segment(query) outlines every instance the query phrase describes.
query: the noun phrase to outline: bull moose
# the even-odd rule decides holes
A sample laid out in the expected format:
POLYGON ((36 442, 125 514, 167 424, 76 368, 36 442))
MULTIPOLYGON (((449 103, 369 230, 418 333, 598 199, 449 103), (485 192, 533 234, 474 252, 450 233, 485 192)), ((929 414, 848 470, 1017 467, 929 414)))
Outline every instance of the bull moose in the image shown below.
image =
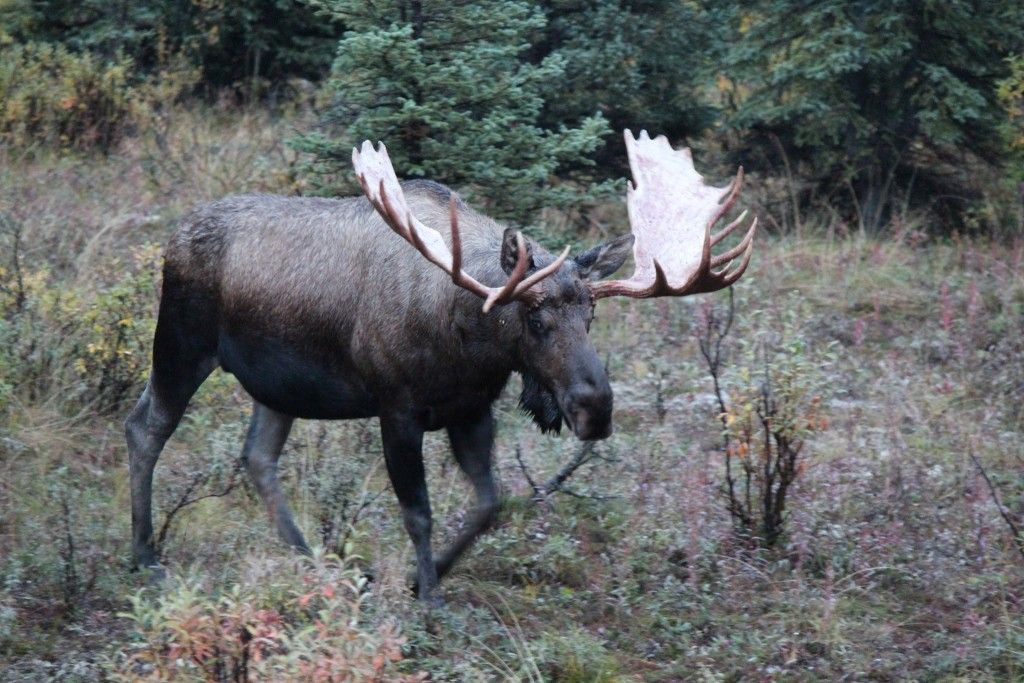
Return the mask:
POLYGON ((162 291, 148 385, 125 423, 130 463, 133 555, 136 566, 159 568, 151 518, 152 475, 159 454, 181 419, 191 397, 216 366, 234 375, 255 402, 243 453, 245 465, 282 540, 303 552, 308 550, 279 485, 276 465, 294 419, 379 418, 385 462, 416 556, 418 597, 433 604, 438 580, 492 520, 499 502, 491 464, 495 428, 491 407, 514 371, 523 377, 521 404, 543 431, 559 430, 564 422, 580 440, 604 439, 611 433, 613 397, 607 374, 588 336, 596 301, 609 296, 645 297, 680 296, 726 288, 742 275, 752 254, 756 217, 738 245, 714 257, 710 249, 745 221, 745 213, 712 236, 711 229, 732 208, 742 185, 742 168, 727 188, 707 186, 695 169, 688 149, 674 150, 663 136, 651 139, 644 130, 637 139, 627 130, 625 140, 634 183, 627 187, 631 232, 568 259, 568 247, 556 257, 519 233, 471 209, 447 186, 420 180, 399 183, 383 143, 376 150, 367 140, 352 160, 365 197, 336 199, 253 195, 228 198, 199 207, 185 217, 166 247, 162 291), (456 460, 476 491, 476 506, 459 538, 435 561, 431 546, 432 519, 422 457, 423 433, 445 428, 456 460), (627 280, 601 281, 623 265, 632 247, 636 272, 627 280))

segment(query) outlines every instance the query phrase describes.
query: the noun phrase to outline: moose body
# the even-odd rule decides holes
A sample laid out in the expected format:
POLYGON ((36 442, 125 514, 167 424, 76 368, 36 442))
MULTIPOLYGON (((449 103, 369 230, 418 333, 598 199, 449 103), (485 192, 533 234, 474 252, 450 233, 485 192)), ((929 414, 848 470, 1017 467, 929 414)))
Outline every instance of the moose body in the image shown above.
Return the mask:
MULTIPOLYGON (((232 197, 201 207, 184 219, 166 249, 163 285, 149 385, 126 423, 131 456, 134 559, 140 566, 155 566, 150 504, 153 467, 164 443, 174 430, 194 392, 216 366, 234 375, 256 403, 244 450, 246 465, 283 540, 300 549, 307 549, 277 482, 276 464, 294 418, 337 419, 380 417, 386 464, 416 548, 420 594, 428 597, 437 579, 490 521, 498 503, 490 466, 494 427, 490 408, 515 370, 527 376, 523 404, 547 430, 559 428, 558 391, 580 438, 602 438, 610 431, 612 397, 606 374, 586 335, 594 304, 579 276, 602 264, 565 266, 545 283, 547 295, 543 312, 532 312, 534 349, 523 343, 525 319, 521 304, 502 306, 485 315, 476 296, 458 287, 387 228, 366 198, 331 199, 260 196, 232 197), (464 533, 435 565, 429 546, 431 519, 421 454, 422 433, 446 428, 457 461, 475 488, 479 503, 464 533)), ((497 284, 508 278, 501 265, 510 261, 514 235, 457 200, 466 270, 480 281, 497 284)), ((440 184, 412 181, 402 186, 417 217, 447 231, 451 192, 440 184)), ((531 261, 542 267, 554 257, 531 244, 531 261)), ((628 255, 622 247, 612 257, 616 268, 628 255)))
MULTIPOLYGON (((423 429, 434 430, 464 420, 495 400, 518 363, 508 309, 482 315, 477 297, 452 285, 442 272, 428 264, 386 227, 365 198, 331 199, 242 196, 204 206, 187 219, 167 249, 165 296, 171 307, 158 323, 184 317, 204 333, 203 354, 215 358, 222 369, 233 374, 258 403, 297 418, 324 419, 362 418, 406 410, 423 429), (216 289, 202 291, 213 280, 216 289)), ((501 227, 462 205, 468 269, 481 279, 500 281, 507 277, 500 267, 501 227)), ((448 222, 448 190, 429 183, 406 183, 410 203, 427 222, 436 213, 441 228, 448 222)), ((155 344, 163 346, 160 332, 155 344)))
MULTIPOLYGON (((639 143, 626 135, 635 177, 652 185, 666 170, 688 182, 681 200, 664 201, 676 219, 697 204, 702 212, 685 220, 704 221, 702 242, 690 245, 689 253, 676 253, 636 233, 604 243, 574 258, 556 257, 464 204, 448 188, 428 181, 397 182, 383 146, 378 153, 367 144, 353 157, 366 197, 343 199, 294 198, 259 195, 229 198, 200 207, 184 219, 166 249, 162 293, 153 349, 153 367, 145 391, 126 421, 132 496, 133 553, 136 566, 159 567, 151 520, 152 472, 163 446, 176 428, 193 394, 217 366, 234 375, 254 400, 254 411, 242 453, 246 466, 282 540, 300 550, 309 551, 279 486, 276 465, 294 418, 335 419, 379 417, 385 463, 416 552, 419 598, 436 602, 436 582, 492 520, 499 500, 491 468, 494 428, 491 406, 515 371, 524 377, 521 404, 543 430, 558 430, 564 421, 580 440, 599 439, 610 435, 613 397, 606 372, 587 336, 596 300, 609 295, 642 296, 678 295, 727 287, 740 276, 749 258, 753 227, 739 246, 712 260, 709 246, 738 225, 739 219, 712 238, 709 227, 732 205, 739 183, 725 190, 704 186, 685 153, 689 172, 662 137, 652 141, 642 132, 639 143), (456 460, 476 491, 476 507, 461 534, 435 563, 430 542, 432 522, 422 456, 423 433, 445 428, 456 460), (619 269, 633 245, 637 273, 626 281, 593 282, 619 269), (711 272, 710 267, 743 253, 746 257, 738 270, 711 272), (669 272, 647 254, 669 257, 669 272)), ((641 186, 630 198, 630 211, 648 224, 641 186)))

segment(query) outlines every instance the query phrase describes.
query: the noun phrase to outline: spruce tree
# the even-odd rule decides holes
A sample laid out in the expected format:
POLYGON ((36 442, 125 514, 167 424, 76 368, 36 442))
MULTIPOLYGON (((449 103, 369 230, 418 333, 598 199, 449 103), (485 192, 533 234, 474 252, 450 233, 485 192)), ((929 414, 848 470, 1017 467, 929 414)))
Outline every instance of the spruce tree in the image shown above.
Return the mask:
POLYGON ((402 0, 384 3, 355 0, 323 0, 318 4, 346 26, 328 86, 333 100, 324 114, 320 130, 299 137, 295 145, 316 155, 312 167, 321 190, 328 192, 351 190, 350 149, 363 139, 385 141, 399 176, 429 178, 458 188, 499 217, 525 223, 535 218, 540 207, 565 205, 587 196, 585 176, 575 175, 583 183, 552 182, 556 173, 565 182, 565 168, 579 169, 611 129, 599 113, 545 128, 538 123, 547 98, 556 93, 565 72, 565 60, 557 51, 530 62, 531 42, 541 37, 546 18, 533 2, 506 0, 402 0))
MULTIPOLYGON (((716 10, 699 3, 652 0, 540 0, 549 19, 543 48, 558 52, 566 58, 564 95, 551 99, 545 113, 546 120, 557 121, 577 117, 598 107, 614 129, 648 130, 653 134, 664 134, 676 144, 691 140, 712 126, 718 111, 704 94, 719 53, 728 40, 726 24, 716 21, 716 10)), ((603 167, 621 175, 627 171, 620 138, 614 137, 599 154, 603 167)))
POLYGON ((825 194, 830 205, 845 207, 850 218, 871 232, 882 227, 896 206, 915 205, 942 209, 950 218, 962 215, 965 199, 980 192, 975 173, 981 163, 999 164, 1007 151, 1002 133, 1004 112, 997 98, 997 83, 1010 72, 1005 58, 1024 48, 1024 5, 1006 0, 983 2, 919 0, 896 3, 838 0, 807 3, 800 0, 763 0, 734 5, 735 39, 722 66, 736 104, 727 123, 740 135, 748 156, 760 149, 766 158, 779 158, 781 150, 797 172, 825 194))
POLYGON ((59 43, 73 52, 89 52, 109 61, 122 56, 130 57, 142 76, 156 70, 167 60, 178 59, 201 70, 202 84, 210 95, 222 88, 260 84, 278 85, 293 77, 321 79, 327 71, 340 28, 318 16, 303 0, 233 0, 229 2, 210 2, 194 0, 0 0, 0 47, 8 41, 59 43))

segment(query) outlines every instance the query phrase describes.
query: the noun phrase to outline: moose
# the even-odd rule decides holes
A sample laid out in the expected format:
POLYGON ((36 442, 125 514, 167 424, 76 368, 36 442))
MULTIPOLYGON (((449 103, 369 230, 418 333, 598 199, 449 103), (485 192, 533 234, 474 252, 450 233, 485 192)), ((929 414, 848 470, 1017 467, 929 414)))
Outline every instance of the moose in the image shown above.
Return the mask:
POLYGON ((153 536, 151 505, 153 470, 164 444, 175 430, 193 394, 217 366, 234 375, 255 403, 242 453, 245 466, 282 541, 300 551, 309 552, 278 482, 277 463, 294 419, 379 418, 385 464, 416 556, 416 592, 428 604, 438 604, 437 582, 494 518, 499 500, 491 465, 495 426, 491 407, 514 372, 522 376, 521 406, 544 431, 559 431, 563 423, 581 440, 605 439, 612 431, 613 394, 606 371, 587 335, 597 300, 610 296, 643 297, 680 296, 723 289, 739 279, 750 261, 757 218, 737 245, 713 257, 711 248, 746 221, 746 212, 714 234, 710 230, 732 209, 742 185, 742 167, 727 188, 706 186, 687 149, 674 150, 666 138, 624 133, 634 184, 626 184, 630 233, 568 259, 569 247, 555 257, 535 242, 471 209, 448 187, 425 180, 398 181, 384 144, 353 150, 353 165, 365 197, 335 199, 257 195, 226 198, 197 208, 182 220, 166 249, 150 377, 126 424, 130 474, 134 566, 161 571, 153 536), (476 504, 462 532, 435 561, 431 545, 432 519, 422 455, 423 433, 445 428, 455 460, 475 490, 476 504), (636 272, 625 280, 602 281, 622 266, 632 249, 636 272))

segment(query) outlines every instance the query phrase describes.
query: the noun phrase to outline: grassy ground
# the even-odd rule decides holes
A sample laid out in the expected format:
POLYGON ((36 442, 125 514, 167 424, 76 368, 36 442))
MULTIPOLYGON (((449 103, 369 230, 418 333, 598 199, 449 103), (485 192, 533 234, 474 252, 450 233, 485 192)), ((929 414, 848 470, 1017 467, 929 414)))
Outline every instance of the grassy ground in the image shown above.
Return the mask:
MULTIPOLYGON (((738 416, 767 359, 800 417, 813 409, 780 543, 768 551, 737 540, 721 491, 724 469, 720 412, 696 337, 711 312, 724 314, 727 294, 680 300, 602 302, 592 337, 607 358, 616 396, 616 432, 568 482, 572 493, 533 503, 525 472, 542 482, 580 451, 570 437, 542 437, 516 409, 514 385, 501 402, 497 463, 507 498, 500 522, 442 585, 449 607, 427 615, 408 597, 403 578, 413 559, 383 469, 374 422, 298 424, 286 449, 282 474, 301 525, 311 540, 346 559, 295 560, 273 537, 252 489, 236 472, 249 401, 230 377, 217 374, 204 386, 157 467, 157 523, 173 578, 158 591, 127 569, 129 527, 126 455, 120 423, 146 369, 157 249, 183 211, 195 203, 240 190, 294 191, 294 159, 281 143, 290 126, 254 116, 181 114, 163 131, 131 140, 109 158, 6 155, 0 167, 0 210, 4 230, 0 401, 0 678, 7 680, 183 679, 392 680, 426 674, 431 680, 624 681, 731 680, 1008 680, 1024 678, 1024 573, 1020 554, 978 467, 983 466, 1012 520, 1024 514, 1024 447, 1020 439, 1024 390, 1024 243, 929 242, 906 230, 876 240, 762 239, 749 273, 735 289, 736 321, 725 342, 725 397, 738 416)), ((426 444, 438 541, 456 534, 468 495, 440 437, 432 434, 426 444)))

